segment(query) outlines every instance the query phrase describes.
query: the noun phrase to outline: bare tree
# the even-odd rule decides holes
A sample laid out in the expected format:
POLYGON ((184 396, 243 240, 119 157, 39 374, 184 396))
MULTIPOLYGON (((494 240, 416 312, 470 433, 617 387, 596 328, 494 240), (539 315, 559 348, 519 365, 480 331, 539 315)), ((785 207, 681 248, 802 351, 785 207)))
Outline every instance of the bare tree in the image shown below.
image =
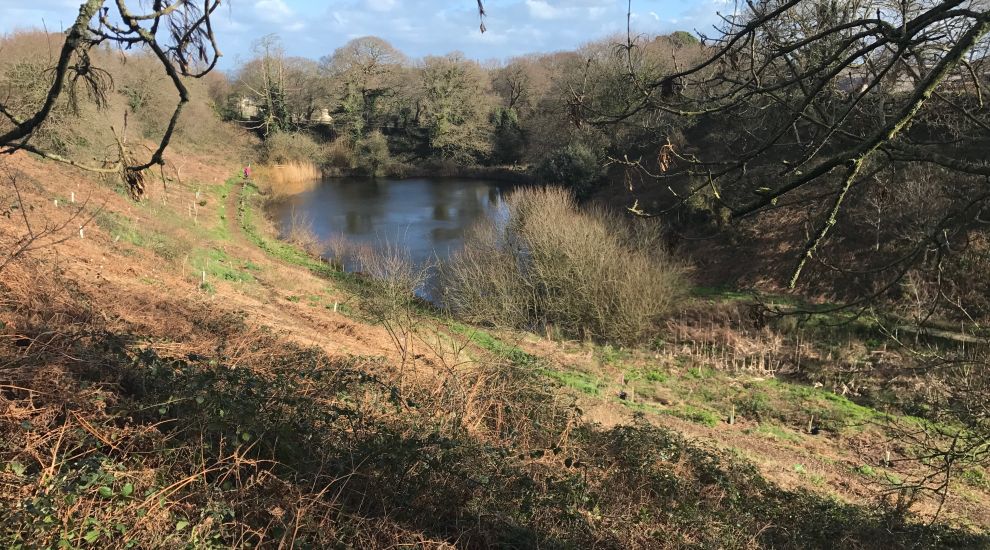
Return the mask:
MULTIPOLYGON (((11 106, 11 98, 0 98, 0 115, 7 121, 9 128, 0 125, 0 154, 8 154, 18 150, 27 150, 47 158, 99 173, 119 173, 128 184, 133 195, 138 198, 144 190, 144 170, 157 165, 164 165, 164 152, 172 137, 184 106, 189 100, 189 92, 182 78, 199 78, 209 73, 216 65, 221 55, 212 24, 212 15, 221 4, 221 0, 150 0, 151 10, 146 12, 142 1, 140 10, 134 10, 127 0, 86 0, 81 2, 78 15, 66 33, 56 64, 51 70, 51 82, 41 106, 24 114, 11 106), (94 66, 89 53, 100 44, 112 44, 125 49, 142 48, 154 53, 178 95, 176 106, 157 147, 146 161, 133 160, 122 136, 118 136, 118 157, 96 166, 43 149, 31 143, 31 138, 49 117, 64 94, 73 102, 81 87, 100 104, 112 85, 109 73, 94 66)), ((483 0, 476 0, 481 32, 485 32, 483 0)))
POLYGON ((490 81, 477 63, 464 59, 460 53, 443 56, 428 56, 423 61, 419 73, 423 116, 422 123, 428 134, 430 148, 440 157, 447 159, 470 159, 488 154, 491 148, 491 139, 488 117, 495 100, 489 88, 490 81))
POLYGON ((678 64, 658 75, 641 72, 634 62, 641 46, 631 34, 623 49, 628 53, 627 77, 633 92, 619 104, 575 100, 583 120, 606 125, 658 118, 691 120, 698 138, 693 145, 658 126, 652 159, 616 157, 615 161, 670 185, 677 204, 706 193, 734 220, 775 215, 787 210, 805 212, 807 235, 786 283, 796 286, 812 259, 829 269, 869 271, 883 280, 873 286, 874 296, 889 290, 910 269, 926 261, 936 262, 966 238, 988 205, 990 169, 985 153, 990 143, 990 115, 984 97, 990 74, 987 33, 990 29, 990 6, 983 0, 868 0, 834 1, 763 0, 748 2, 723 20, 714 37, 703 37, 708 53, 700 63, 678 64), (856 264, 843 267, 829 261, 822 253, 829 238, 876 187, 885 187, 882 195, 896 197, 920 170, 940 173, 928 191, 926 223, 915 223, 906 217, 872 226, 886 228, 884 241, 897 246, 880 254, 856 256, 856 264), (910 227, 911 238, 897 240, 910 227))
MULTIPOLYGON (((713 37, 702 37, 707 53, 701 62, 676 65, 656 75, 640 69, 636 59, 643 46, 630 32, 625 43, 627 94, 618 104, 574 98, 582 119, 601 126, 635 125, 654 129, 652 155, 616 156, 612 160, 669 188, 672 210, 704 195, 731 220, 759 220, 764 228, 783 225, 795 233, 798 250, 786 281, 791 288, 807 281, 811 266, 819 267, 827 284, 842 274, 866 281, 856 298, 839 307, 870 305, 878 296, 911 292, 917 302, 910 313, 918 335, 941 303, 955 308, 972 328, 982 328, 963 287, 980 287, 987 276, 962 264, 985 265, 979 258, 986 256, 986 211, 990 206, 990 115, 985 96, 990 77, 990 4, 984 0, 752 0, 725 17, 713 37), (668 130, 674 121, 687 121, 686 136, 668 130), (965 263, 953 260, 970 253, 965 263)), ((912 461, 925 472, 896 490, 914 493, 932 492, 944 499, 953 475, 963 467, 989 463, 987 388, 987 336, 961 335, 962 347, 898 341, 893 329, 890 337, 912 356, 903 362, 926 376, 935 423, 917 422, 893 427, 894 440, 918 451, 887 459, 912 461)), ((660 216, 671 210, 636 208, 632 211, 645 216, 660 216)))
POLYGON ((200 78, 214 68, 221 54, 212 28, 211 17, 220 4, 220 0, 153 0, 150 11, 133 11, 125 0, 87 0, 80 5, 79 14, 67 31, 55 66, 51 71, 52 79, 44 103, 33 113, 18 113, 7 107, 10 98, 0 101, 0 113, 14 126, 0 135, 0 153, 9 153, 22 149, 93 172, 120 174, 136 198, 144 192, 144 171, 152 166, 164 164, 163 154, 171 139, 184 106, 189 100, 189 92, 182 78, 200 78), (73 101, 81 88, 100 103, 113 84, 108 73, 92 65, 90 51, 102 44, 112 44, 127 49, 143 47, 155 55, 178 95, 176 106, 157 147, 145 162, 132 159, 122 136, 118 136, 118 156, 102 166, 94 166, 32 146, 31 138, 49 116, 64 93, 73 101))
POLYGON ((382 128, 385 111, 400 87, 399 79, 403 76, 403 67, 407 62, 405 56, 385 40, 371 35, 354 39, 337 49, 332 54, 321 59, 321 67, 324 77, 329 81, 337 100, 335 110, 355 141, 366 133, 382 128))

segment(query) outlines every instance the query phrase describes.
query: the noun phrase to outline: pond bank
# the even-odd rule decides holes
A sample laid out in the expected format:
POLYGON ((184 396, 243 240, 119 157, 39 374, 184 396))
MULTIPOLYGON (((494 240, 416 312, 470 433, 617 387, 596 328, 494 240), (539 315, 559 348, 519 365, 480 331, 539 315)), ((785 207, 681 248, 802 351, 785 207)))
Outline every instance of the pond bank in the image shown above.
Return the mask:
MULTIPOLYGON (((522 167, 496 166, 468 166, 436 165, 430 166, 400 165, 388 169, 383 177, 392 179, 435 178, 453 178, 494 181, 522 185, 535 183, 535 179, 531 171, 522 167)), ((374 178, 356 173, 352 170, 335 167, 322 167, 322 174, 324 178, 374 178)))

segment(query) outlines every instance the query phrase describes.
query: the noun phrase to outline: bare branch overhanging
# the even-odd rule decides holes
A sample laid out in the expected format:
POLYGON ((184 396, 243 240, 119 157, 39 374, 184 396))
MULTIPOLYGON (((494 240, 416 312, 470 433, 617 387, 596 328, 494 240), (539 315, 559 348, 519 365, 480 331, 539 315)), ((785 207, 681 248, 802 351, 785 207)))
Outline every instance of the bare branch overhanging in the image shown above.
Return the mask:
POLYGON ((80 5, 79 13, 72 25, 65 31, 65 39, 53 71, 53 80, 42 106, 29 117, 20 118, 0 102, 0 110, 14 126, 0 137, 0 152, 7 153, 23 149, 85 170, 102 173, 117 172, 130 185, 132 194, 137 198, 143 191, 143 171, 153 166, 164 164, 164 153, 172 139, 183 108, 189 100, 189 92, 183 79, 203 77, 213 69, 222 55, 210 19, 222 0, 155 0, 149 12, 133 11, 126 0, 88 0, 80 5), (157 58, 179 97, 167 125, 150 157, 144 161, 136 161, 128 154, 123 135, 117 137, 120 144, 118 158, 104 166, 95 166, 43 150, 29 142, 64 94, 74 100, 75 88, 80 83, 88 88, 91 96, 98 98, 107 93, 113 84, 100 76, 105 73, 90 65, 89 51, 102 44, 110 44, 125 49, 140 48, 149 51, 157 58))
MULTIPOLYGON (((845 198, 850 189, 869 188, 878 169, 887 175, 910 166, 938 166, 971 181, 990 173, 985 150, 990 144, 990 116, 982 96, 990 74, 990 4, 981 0, 891 2, 886 0, 827 1, 763 0, 748 2, 732 16, 725 16, 714 38, 701 37, 707 45, 705 59, 689 67, 658 75, 637 73, 630 64, 629 75, 636 99, 619 107, 578 102, 581 119, 600 125, 655 123, 658 118, 734 130, 737 139, 706 150, 666 155, 675 161, 658 174, 636 160, 617 158, 613 161, 660 181, 694 181, 687 191, 675 194, 679 204, 709 191, 734 220, 772 213, 788 200, 818 203, 821 213, 788 282, 796 286, 807 262, 816 256, 845 209, 845 198)), ((657 130, 656 148, 664 147, 663 124, 657 130)), ((690 144, 676 143, 678 151, 690 144)), ((631 37, 627 49, 637 46, 631 37)))

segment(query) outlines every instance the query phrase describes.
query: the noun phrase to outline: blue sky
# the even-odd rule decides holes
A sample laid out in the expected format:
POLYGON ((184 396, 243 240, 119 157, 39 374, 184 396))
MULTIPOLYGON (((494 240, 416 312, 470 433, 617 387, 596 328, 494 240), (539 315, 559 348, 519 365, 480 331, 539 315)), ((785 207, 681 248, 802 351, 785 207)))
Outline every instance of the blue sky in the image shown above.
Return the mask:
MULTIPOLYGON (((226 0, 215 18, 219 40, 225 56, 221 66, 227 69, 250 56, 252 42, 265 34, 276 33, 281 37, 288 54, 315 58, 328 54, 352 38, 368 35, 380 35, 411 57, 460 51, 477 60, 502 59, 521 54, 574 48, 589 40, 625 30, 627 0, 486 0, 488 32, 479 33, 475 0, 226 0)), ((633 0, 633 27, 641 33, 663 33, 675 30, 709 30, 717 18, 716 12, 732 10, 729 0, 633 0)), ((50 30, 59 29, 72 20, 78 11, 80 0, 0 0, 0 32, 46 25, 50 30)), ((148 4, 147 0, 130 0, 131 5, 148 4)))

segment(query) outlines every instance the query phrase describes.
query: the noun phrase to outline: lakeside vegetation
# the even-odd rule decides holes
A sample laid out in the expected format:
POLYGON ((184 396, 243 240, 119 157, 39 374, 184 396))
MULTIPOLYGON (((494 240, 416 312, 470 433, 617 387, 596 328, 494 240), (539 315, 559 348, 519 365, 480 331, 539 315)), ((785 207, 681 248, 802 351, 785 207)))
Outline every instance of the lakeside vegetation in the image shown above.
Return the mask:
POLYGON ((16 548, 335 547, 346 548, 990 548, 990 423, 986 300, 988 246, 980 149, 988 139, 982 96, 990 14, 922 4, 874 13, 875 4, 755 2, 741 21, 704 46, 688 33, 603 38, 580 49, 483 65, 454 54, 411 61, 378 37, 354 39, 318 62, 288 58, 272 36, 258 41, 257 56, 229 76, 207 71, 212 33, 195 32, 210 13, 184 2, 130 26, 171 22, 184 32, 157 35, 106 26, 89 0, 68 33, 21 32, 0 38, 0 417, 0 545, 16 548), (280 229, 265 214, 267 204, 319 172, 368 175, 490 171, 549 184, 522 188, 506 197, 505 219, 479 220, 449 262, 415 266, 401 247, 348 249, 346 242, 320 242, 306 218, 280 229), (443 308, 415 297, 434 267, 440 276, 443 308), (68 61, 61 69, 37 52, 64 45, 68 61), (103 45, 114 37, 144 45, 124 55, 103 45), (342 273, 342 254, 352 254, 362 274, 342 273), (912 43, 913 57, 875 52, 912 43), (846 86, 842 78, 859 75, 866 87, 846 86), (162 69, 181 99, 161 87, 162 69))

